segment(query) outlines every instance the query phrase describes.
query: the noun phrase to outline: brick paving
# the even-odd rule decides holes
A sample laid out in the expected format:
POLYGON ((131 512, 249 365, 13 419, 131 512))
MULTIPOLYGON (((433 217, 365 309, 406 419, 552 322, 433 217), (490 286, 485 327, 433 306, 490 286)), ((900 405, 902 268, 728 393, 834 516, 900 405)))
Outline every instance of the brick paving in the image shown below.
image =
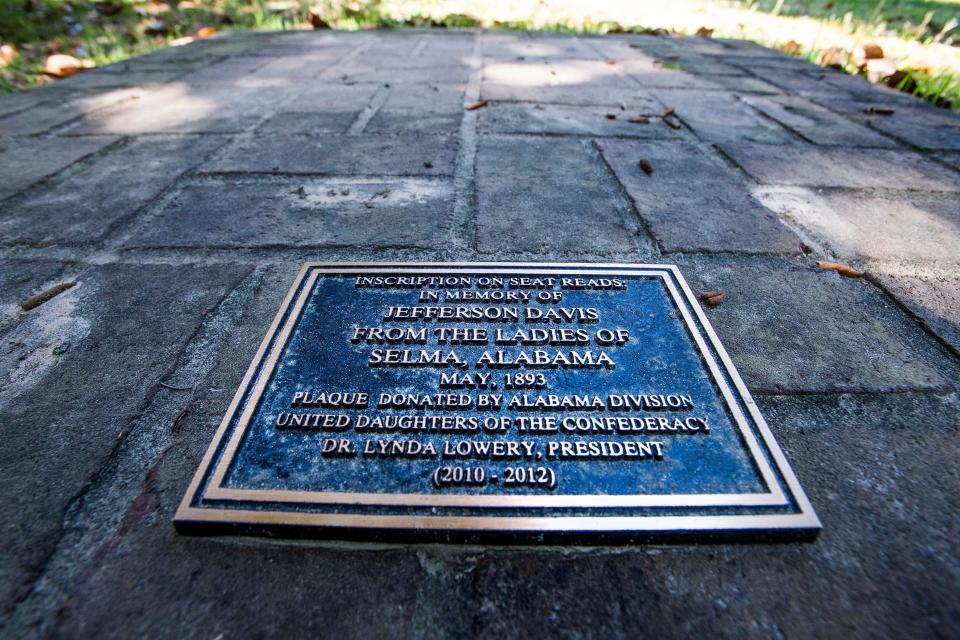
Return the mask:
POLYGON ((0 524, 0 620, 2 635, 83 637, 410 636, 663 635, 669 637, 951 637, 960 633, 956 539, 960 531, 960 398, 960 117, 913 98, 743 42, 643 36, 579 37, 508 32, 238 33, 164 51, 0 100, 0 524), (304 260, 676 262, 695 290, 724 288, 728 300, 707 313, 768 420, 825 525, 813 544, 582 548, 369 545, 181 537, 172 528, 173 511, 289 284, 304 260), (27 297, 67 281, 77 285, 28 312, 18 306, 27 297), (817 259, 842 262, 866 273, 855 280, 819 269, 817 259), (674 129, 659 117, 675 106, 674 129), (469 112, 462 105, 482 99, 488 106, 469 112))

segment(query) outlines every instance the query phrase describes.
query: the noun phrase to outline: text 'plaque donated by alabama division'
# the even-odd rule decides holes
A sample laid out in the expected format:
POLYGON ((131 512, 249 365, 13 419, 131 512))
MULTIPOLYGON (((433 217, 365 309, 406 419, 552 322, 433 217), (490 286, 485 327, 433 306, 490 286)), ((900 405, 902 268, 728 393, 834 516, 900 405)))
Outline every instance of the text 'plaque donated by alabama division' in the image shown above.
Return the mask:
POLYGON ((679 270, 671 265, 576 264, 309 264, 304 265, 244 378, 175 517, 180 530, 271 529, 301 534, 427 537, 619 537, 630 539, 814 536, 821 526, 779 447, 679 270))

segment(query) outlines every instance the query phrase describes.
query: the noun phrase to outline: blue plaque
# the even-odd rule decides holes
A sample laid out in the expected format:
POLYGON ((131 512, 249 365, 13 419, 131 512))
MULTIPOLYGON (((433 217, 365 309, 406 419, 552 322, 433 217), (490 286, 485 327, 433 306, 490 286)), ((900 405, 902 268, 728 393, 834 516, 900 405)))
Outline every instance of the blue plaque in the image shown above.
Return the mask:
POLYGON ((303 267, 246 374, 179 508, 175 521, 182 531, 271 530, 290 534, 426 538, 563 537, 591 539, 746 538, 813 538, 821 526, 779 447, 679 270, 673 265, 478 263, 307 264, 303 267))

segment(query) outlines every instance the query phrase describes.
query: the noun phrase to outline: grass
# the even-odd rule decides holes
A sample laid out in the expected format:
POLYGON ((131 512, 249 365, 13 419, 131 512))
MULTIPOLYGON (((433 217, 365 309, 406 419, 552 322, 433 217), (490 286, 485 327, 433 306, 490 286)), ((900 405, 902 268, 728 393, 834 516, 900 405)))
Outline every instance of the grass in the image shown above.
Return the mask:
POLYGON ((944 41, 950 45, 956 36, 953 30, 957 25, 957 15, 960 8, 960 0, 943 0, 937 1, 919 0, 754 0, 742 3, 765 12, 786 16, 807 16, 833 22, 845 22, 853 33, 875 35, 888 31, 893 31, 905 39, 919 41, 944 41))
MULTIPOLYGON (((0 70, 0 90, 13 91, 49 81, 42 72, 46 55, 64 52, 102 65, 150 51, 206 27, 222 29, 273 29, 308 28, 309 9, 326 25, 340 29, 427 27, 483 27, 599 34, 614 32, 656 32, 694 34, 700 26, 712 28, 715 36, 751 39, 767 46, 786 47, 789 53, 819 62, 824 51, 839 47, 850 53, 858 43, 879 42, 900 71, 889 83, 941 106, 960 108, 960 31, 957 27, 960 0, 673 0, 669 3, 638 0, 483 0, 189 0, 97 0, 0 0, 0 43, 14 44, 19 54, 0 70)), ((866 71, 847 55, 840 66, 849 73, 862 74, 866 71)))

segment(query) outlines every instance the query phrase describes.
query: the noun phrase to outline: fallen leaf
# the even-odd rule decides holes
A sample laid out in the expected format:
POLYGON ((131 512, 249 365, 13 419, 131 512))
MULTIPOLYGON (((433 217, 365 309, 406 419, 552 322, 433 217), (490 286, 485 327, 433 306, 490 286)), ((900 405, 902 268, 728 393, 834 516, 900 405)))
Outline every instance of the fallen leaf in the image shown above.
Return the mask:
POLYGON ((638 116, 640 117, 629 118, 627 121, 628 123, 639 124, 650 124, 650 119, 645 116, 638 116))
POLYGON ((82 61, 72 56, 64 54, 55 54, 47 57, 44 67, 44 73, 51 76, 58 77, 68 77, 76 73, 87 70, 93 66, 92 62, 86 61, 82 61))
POLYGON ((843 276, 853 278, 858 278, 862 276, 862 273, 848 266, 826 261, 818 261, 818 264, 822 269, 835 271, 843 276))
POLYGON ((831 9, 835 6, 835 2, 831 1, 824 5, 824 9, 828 9, 827 10, 831 9))
POLYGON ((477 110, 483 108, 487 106, 489 101, 487 100, 479 100, 481 101, 474 102, 467 105, 465 107, 466 110, 471 111, 477 110))
POLYGON ((11 44, 0 45, 0 67, 7 65, 17 56, 17 51, 11 44))
POLYGON ((612 59, 609 59, 605 62, 609 65, 616 65, 616 61, 612 59))
POLYGON ((652 165, 648 159, 642 159, 639 161, 639 165, 642 171, 647 175, 652 175, 653 171, 652 165))
POLYGON ((801 49, 801 44, 791 38, 788 42, 781 46, 781 51, 789 55, 797 55, 801 49))
POLYGON ((712 36, 714 29, 704 27, 700 27, 695 33, 696 36, 703 37, 707 38, 712 36))
POLYGON ((708 306, 713 307, 717 306, 725 300, 725 292, 722 290, 715 290, 713 291, 707 291, 700 294, 700 299, 705 302, 708 306))
POLYGON ((331 25, 320 16, 323 11, 323 7, 317 5, 309 9, 306 15, 307 22, 311 25, 314 30, 326 29, 330 29, 331 25))
POLYGON ((892 115, 896 112, 894 108, 886 107, 865 107, 863 112, 867 114, 880 115, 892 115))
POLYGON ((885 57, 882 47, 874 43, 868 43, 857 47, 855 47, 853 56, 854 60, 858 64, 863 64, 864 60, 881 59, 885 57))
POLYGON ((607 113, 606 115, 605 113, 605 118, 609 120, 613 120, 617 119, 617 115, 612 113, 607 113))
POLYGON ((217 32, 217 28, 207 26, 200 29, 196 32, 195 37, 199 39, 207 38, 213 35, 217 32))
POLYGON ((824 51, 819 60, 819 64, 826 67, 840 68, 849 60, 850 55, 845 49, 838 47, 831 47, 824 51))
POLYGON ((682 128, 682 125, 673 118, 674 117, 663 117, 662 120, 666 125, 673 129, 677 130, 682 128))
POLYGON ((671 106, 661 113, 661 118, 666 118, 674 114, 675 114, 676 110, 675 106, 671 106))

